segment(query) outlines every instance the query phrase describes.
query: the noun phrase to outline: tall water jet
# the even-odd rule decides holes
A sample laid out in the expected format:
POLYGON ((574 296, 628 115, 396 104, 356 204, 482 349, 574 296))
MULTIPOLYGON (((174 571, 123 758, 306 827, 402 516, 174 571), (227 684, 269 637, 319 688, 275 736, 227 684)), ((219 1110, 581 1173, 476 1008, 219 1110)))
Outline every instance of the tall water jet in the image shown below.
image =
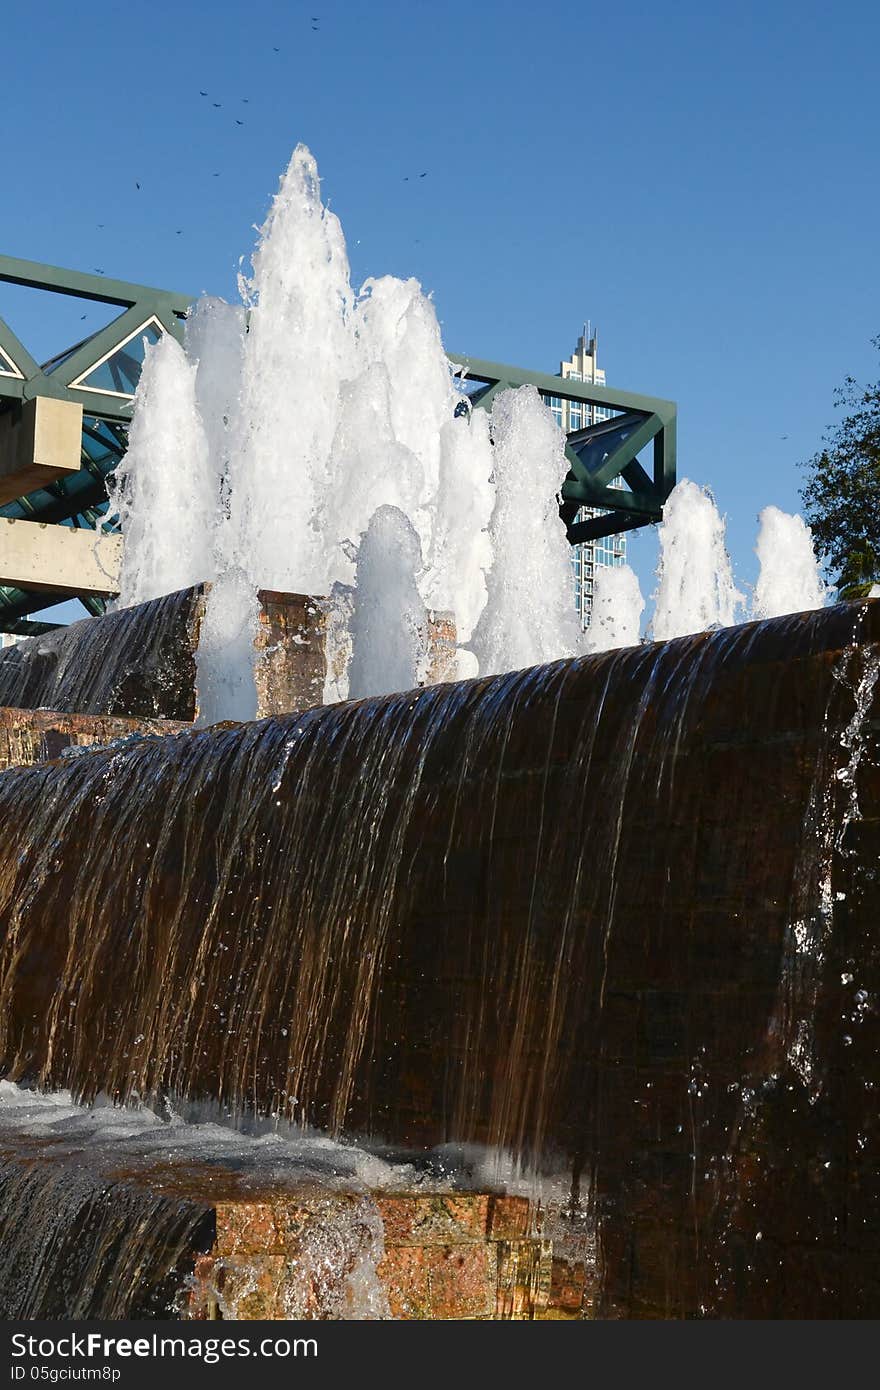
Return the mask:
MULTIPOLYGON (((487 530, 492 506, 492 454, 487 421, 464 410, 444 351, 434 308, 415 280, 369 279, 357 295, 352 291, 342 228, 322 202, 316 163, 305 146, 297 146, 260 234, 251 277, 239 278, 245 308, 204 297, 194 308, 186 328, 187 367, 174 344, 167 350, 183 373, 188 417, 200 444, 192 484, 200 488, 203 523, 195 540, 174 536, 176 569, 165 549, 153 547, 150 592, 163 592, 182 565, 193 580, 217 578, 208 600, 199 665, 200 708, 205 718, 240 717, 255 702, 251 688, 256 611, 253 595, 258 587, 337 597, 354 583, 354 558, 373 514, 384 505, 398 509, 416 530, 421 552, 417 581, 424 606, 453 614, 462 641, 469 639, 486 601, 485 573, 492 554, 487 530)), ((169 433, 153 416, 168 403, 157 398, 147 370, 138 393, 137 411, 153 463, 163 479, 178 476, 181 424, 169 433)), ((129 566, 137 570, 156 515, 149 490, 139 490, 126 514, 129 566)), ((347 602, 331 603, 336 649, 350 650, 347 602)), ((142 448, 136 447, 127 469, 141 468, 142 448)), ((346 691, 346 671, 328 684, 346 691)), ((471 654, 462 652, 460 669, 468 669, 471 654)))
POLYGON ((407 517, 397 508, 385 504, 374 513, 359 548, 352 625, 352 647, 349 698, 388 694, 414 688, 423 669, 427 645, 426 614, 415 582, 422 560, 418 535, 407 517))
POLYGON ((471 654, 465 650, 487 601, 486 577, 492 562, 492 546, 489 533, 494 497, 491 476, 493 463, 488 414, 480 410, 452 415, 442 426, 438 484, 430 556, 420 588, 428 608, 453 612, 459 646, 459 671, 462 676, 477 673, 467 662, 471 654))
POLYGON ((295 150, 263 227, 253 259, 253 277, 240 283, 249 312, 243 360, 241 458, 230 486, 246 493, 247 503, 242 522, 242 541, 256 585, 302 593, 325 593, 328 586, 328 555, 314 520, 329 484, 328 462, 338 419, 340 383, 352 375, 352 341, 347 322, 351 304, 348 260, 340 220, 322 204, 316 161, 304 145, 295 150))
POLYGON ((211 579, 215 572, 212 542, 217 502, 218 481, 211 465, 207 438, 196 403, 195 370, 174 338, 166 333, 153 345, 148 345, 137 391, 127 453, 116 471, 115 483, 111 489, 111 505, 117 509, 126 540, 120 579, 119 607, 126 607, 211 579))
POLYGON ((482 673, 503 672, 577 653, 582 647, 582 637, 570 593, 570 551, 555 499, 568 469, 564 437, 534 388, 528 386, 499 395, 492 412, 494 505, 489 528, 493 558, 487 581, 487 601, 470 643, 482 673))
POLYGON ((454 386, 434 309, 416 281, 385 277, 367 281, 360 293, 353 318, 360 366, 359 388, 368 401, 373 392, 367 384, 378 377, 387 380, 387 406, 371 401, 371 430, 357 429, 350 402, 343 411, 343 437, 358 434, 360 451, 371 455, 367 469, 338 449, 340 470, 344 472, 346 493, 353 498, 361 491, 359 515, 352 515, 349 530, 362 531, 373 508, 386 501, 406 512, 419 535, 424 563, 418 581, 426 607, 454 612, 460 640, 467 641, 486 601, 485 573, 492 557, 487 535, 493 500, 491 487, 492 453, 486 415, 462 410, 463 397, 454 386), (381 434, 390 432, 394 453, 410 463, 404 468, 382 446, 381 434))
POLYGON ((315 520, 319 502, 329 486, 327 464, 338 417, 340 382, 346 373, 351 344, 345 321, 351 300, 345 244, 338 219, 322 205, 316 163, 304 146, 296 147, 253 254, 253 278, 239 277, 247 312, 247 332, 240 337, 241 311, 212 302, 197 305, 196 326, 188 345, 199 364, 199 382, 206 409, 221 407, 222 428, 215 425, 213 444, 223 492, 216 498, 212 550, 221 581, 208 596, 204 627, 204 647, 199 656, 199 701, 204 719, 251 717, 257 705, 253 671, 258 616, 257 587, 312 593, 327 592, 327 554, 315 520))
POLYGON ((245 495, 237 474, 242 444, 241 391, 246 320, 244 308, 204 295, 191 309, 185 329, 185 352, 194 366, 196 406, 206 435, 214 479, 214 512, 210 519, 211 573, 217 576, 207 594, 196 659, 196 693, 199 722, 206 725, 224 719, 254 719, 257 707, 254 639, 258 623, 259 607, 256 588, 243 565, 242 529, 245 495))
POLYGON ((664 507, 664 517, 659 528, 660 550, 656 604, 652 625, 653 639, 661 641, 734 624, 744 599, 734 584, 730 560, 726 547, 724 522, 709 491, 683 478, 675 487, 664 507))
POLYGON ((821 579, 810 529, 798 514, 788 514, 771 504, 759 513, 759 531, 755 549, 758 557, 760 568, 752 605, 752 617, 760 619, 820 608, 825 604, 826 589, 821 579))
POLYGON ((628 564, 617 567, 599 566, 595 568, 591 624, 585 635, 585 651, 592 653, 636 645, 640 638, 640 623, 645 604, 636 574, 628 564))
POLYGON ((196 694, 199 725, 208 725, 225 720, 247 721, 256 718, 258 701, 255 677, 256 656, 255 637, 259 621, 260 607, 257 591, 247 574, 237 567, 227 567, 212 585, 206 599, 196 654, 196 694))

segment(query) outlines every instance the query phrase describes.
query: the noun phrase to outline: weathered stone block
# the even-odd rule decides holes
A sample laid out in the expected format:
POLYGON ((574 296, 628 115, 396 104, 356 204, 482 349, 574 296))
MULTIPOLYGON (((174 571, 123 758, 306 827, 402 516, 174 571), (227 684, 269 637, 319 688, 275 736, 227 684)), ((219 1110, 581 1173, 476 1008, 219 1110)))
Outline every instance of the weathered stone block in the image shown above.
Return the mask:
POLYGON ((46 710, 25 710, 0 707, 0 772, 6 768, 27 766, 57 758, 68 748, 107 744, 114 740, 136 737, 162 737, 185 730, 189 725, 175 721, 69 714, 46 710))
POLYGON ((379 1274, 387 1289, 392 1316, 407 1319, 489 1319, 494 1316, 498 1301, 497 1252, 491 1244, 470 1244, 392 1247, 379 1265, 379 1274))
POLYGON ((377 1206, 382 1218, 388 1244, 396 1246, 448 1246, 480 1242, 488 1237, 489 1196, 443 1195, 412 1197, 406 1204, 395 1197, 377 1198, 377 1206))
MULTIPOLYGON (((195 656, 208 586, 202 585, 96 618, 89 618, 0 650, 0 705, 136 718, 166 718, 190 723, 197 715, 195 656)), ((257 719, 321 705, 330 663, 335 663, 337 683, 342 678, 346 653, 334 647, 332 604, 326 599, 260 590, 260 623, 256 641, 257 719)), ((454 679, 456 668, 455 628, 449 614, 430 612, 427 617, 429 650, 428 679, 432 682, 454 679)))

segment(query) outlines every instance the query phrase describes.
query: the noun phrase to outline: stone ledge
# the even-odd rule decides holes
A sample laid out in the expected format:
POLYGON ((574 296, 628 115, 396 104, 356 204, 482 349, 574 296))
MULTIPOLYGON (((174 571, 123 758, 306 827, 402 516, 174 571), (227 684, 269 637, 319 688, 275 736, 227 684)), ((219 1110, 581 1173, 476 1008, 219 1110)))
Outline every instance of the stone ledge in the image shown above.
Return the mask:
POLYGON ((66 748, 85 747, 135 735, 160 736, 181 732, 191 726, 181 721, 140 719, 98 715, 82 715, 41 709, 35 710, 0 707, 0 771, 13 767, 30 766, 60 757, 66 748))
MULTIPOLYGON (((368 1199, 381 1224, 383 1251, 374 1271, 390 1318, 402 1320, 528 1320, 573 1315, 569 1305, 555 1313, 550 1311, 552 1247, 536 1233, 535 1212, 526 1199, 500 1197, 484 1193, 426 1194, 379 1194, 368 1199), (519 1230, 519 1238, 505 1240, 498 1231, 519 1230)), ((219 1202, 215 1205, 216 1237, 212 1250, 196 1260, 192 1290, 181 1316, 198 1320, 221 1317, 221 1308, 234 1307, 237 1318, 274 1319, 296 1316, 327 1317, 327 1301, 310 1252, 335 1225, 363 1221, 357 1195, 314 1191, 270 1200, 219 1202)))

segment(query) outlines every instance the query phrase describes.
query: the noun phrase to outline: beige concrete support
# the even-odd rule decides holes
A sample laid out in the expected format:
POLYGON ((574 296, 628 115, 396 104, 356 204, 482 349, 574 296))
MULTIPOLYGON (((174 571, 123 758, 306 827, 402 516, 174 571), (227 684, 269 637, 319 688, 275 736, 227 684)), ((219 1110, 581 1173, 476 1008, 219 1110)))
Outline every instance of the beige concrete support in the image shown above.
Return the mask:
POLYGON ((62 526, 0 518, 0 584, 36 591, 111 596, 117 594, 122 555, 122 537, 62 526))
POLYGON ((37 397, 0 414, 0 506, 80 469, 83 407, 77 403, 48 397, 37 397))

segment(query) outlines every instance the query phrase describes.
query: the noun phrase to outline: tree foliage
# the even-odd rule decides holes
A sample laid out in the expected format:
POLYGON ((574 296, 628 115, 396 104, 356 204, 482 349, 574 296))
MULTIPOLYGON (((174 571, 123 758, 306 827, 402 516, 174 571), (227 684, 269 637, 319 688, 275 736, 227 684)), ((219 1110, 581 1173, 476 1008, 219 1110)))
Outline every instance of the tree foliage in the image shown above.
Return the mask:
MULTIPOLYGON (((855 597, 867 592, 872 583, 880 582, 880 381, 864 388, 849 376, 835 393, 835 406, 846 412, 841 420, 825 432, 822 448, 806 463, 807 481, 801 493, 806 519, 829 568, 840 576, 838 585, 841 597, 855 597)), ((880 336, 872 341, 880 352, 880 336)))

